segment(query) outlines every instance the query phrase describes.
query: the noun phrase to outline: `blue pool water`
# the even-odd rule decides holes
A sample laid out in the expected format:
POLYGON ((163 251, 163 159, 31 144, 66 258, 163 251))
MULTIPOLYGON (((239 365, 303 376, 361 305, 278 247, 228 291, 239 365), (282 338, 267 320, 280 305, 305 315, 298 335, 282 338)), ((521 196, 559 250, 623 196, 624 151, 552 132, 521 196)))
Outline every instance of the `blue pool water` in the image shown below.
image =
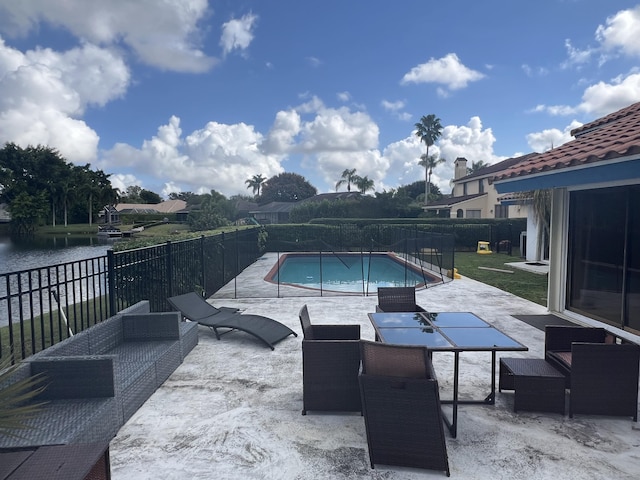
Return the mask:
POLYGON ((286 254, 281 257, 278 265, 274 267, 266 278, 267 281, 313 289, 318 289, 357 293, 362 291, 375 292, 378 287, 397 286, 420 286, 438 279, 412 265, 407 265, 401 260, 387 254, 361 254, 339 253, 335 254, 323 253, 322 255, 316 254, 286 254))

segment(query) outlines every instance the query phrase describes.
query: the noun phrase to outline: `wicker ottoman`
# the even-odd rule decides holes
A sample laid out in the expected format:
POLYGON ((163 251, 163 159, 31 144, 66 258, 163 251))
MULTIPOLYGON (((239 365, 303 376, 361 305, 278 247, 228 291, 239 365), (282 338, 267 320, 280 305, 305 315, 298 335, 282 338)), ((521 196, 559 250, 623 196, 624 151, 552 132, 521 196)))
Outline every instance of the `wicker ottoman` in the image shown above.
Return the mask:
POLYGON ((565 414, 565 376, 543 359, 511 358, 501 358, 499 369, 499 391, 506 390, 515 390, 514 401, 514 412, 520 410, 550 412, 565 414))

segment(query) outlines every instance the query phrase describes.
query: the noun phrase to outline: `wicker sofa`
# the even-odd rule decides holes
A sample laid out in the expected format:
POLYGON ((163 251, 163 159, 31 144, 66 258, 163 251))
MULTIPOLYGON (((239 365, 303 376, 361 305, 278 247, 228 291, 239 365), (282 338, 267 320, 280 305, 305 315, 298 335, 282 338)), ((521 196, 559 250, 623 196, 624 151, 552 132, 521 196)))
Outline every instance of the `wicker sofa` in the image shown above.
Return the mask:
POLYGON ((545 360, 566 376, 566 387, 570 389, 569 414, 589 414, 623 416, 630 416, 637 422, 640 351, 640 346, 629 342, 625 342, 603 329, 577 326, 547 326, 545 330, 545 360))
POLYGON ((98 324, 28 358, 18 367, 8 382, 40 373, 44 375, 46 387, 43 393, 33 401, 47 401, 30 423, 34 428, 14 432, 20 437, 0 436, 0 447, 7 447, 77 443, 108 442, 122 426, 181 363, 186 355, 197 343, 197 324, 182 322, 178 312, 149 313, 148 302, 140 303, 98 324))

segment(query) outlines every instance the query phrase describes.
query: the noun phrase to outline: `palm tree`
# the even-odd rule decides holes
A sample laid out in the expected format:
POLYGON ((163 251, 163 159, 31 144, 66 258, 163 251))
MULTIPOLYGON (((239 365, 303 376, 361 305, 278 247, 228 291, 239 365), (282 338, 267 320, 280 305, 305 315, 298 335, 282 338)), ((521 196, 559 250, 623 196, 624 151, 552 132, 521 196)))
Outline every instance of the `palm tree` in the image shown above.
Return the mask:
POLYGON ((346 169, 342 172, 341 176, 341 180, 336 183, 336 192, 340 186, 346 183, 348 192, 350 192, 351 184, 354 184, 357 177, 356 172, 356 168, 352 169, 346 169))
MULTIPOLYGON (((416 123, 415 126, 416 130, 415 135, 420 138, 420 141, 426 145, 426 152, 424 158, 429 158, 429 147, 433 145, 441 135, 443 127, 442 127, 440 119, 433 114, 429 114, 429 115, 421 117, 420 122, 416 123)), ((428 161, 425 159, 425 164, 419 163, 425 167, 425 206, 428 202, 430 169, 428 167, 428 161)))
POLYGON ((445 163, 445 159, 437 157, 436 155, 428 156, 424 153, 420 158, 419 165, 424 167, 426 172, 425 202, 424 202, 426 206, 428 202, 428 197, 430 193, 431 176, 434 168, 441 163, 445 163))
POLYGON ((44 402, 29 403, 28 401, 33 399, 45 389, 45 383, 46 378, 40 375, 26 377, 13 383, 9 383, 9 380, 14 373, 16 369, 20 368, 20 364, 10 365, 11 356, 0 362, 0 384, 6 384, 0 391, 0 435, 18 436, 11 430, 28 428, 26 421, 38 412, 44 402))
POLYGON ((471 167, 467 167, 467 174, 468 174, 474 173, 490 165, 481 160, 478 161, 472 161, 471 167))
POLYGON ((352 180, 353 182, 358 188, 361 193, 364 194, 368 191, 374 189, 374 181, 370 179, 366 176, 362 177, 356 175, 352 180))
POLYGON ((256 174, 258 175, 253 175, 253 177, 244 181, 247 185, 247 188, 252 188, 254 196, 259 196, 262 185, 267 179, 260 174, 256 174))

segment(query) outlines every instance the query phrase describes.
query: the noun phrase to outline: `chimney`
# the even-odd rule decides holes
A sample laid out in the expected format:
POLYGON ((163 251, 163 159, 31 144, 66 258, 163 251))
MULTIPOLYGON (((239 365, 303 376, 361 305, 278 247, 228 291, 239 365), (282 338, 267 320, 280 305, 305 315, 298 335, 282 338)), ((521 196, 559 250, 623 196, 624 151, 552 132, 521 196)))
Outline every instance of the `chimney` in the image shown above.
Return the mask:
POLYGON ((459 179, 468 175, 467 170, 467 159, 463 157, 458 157, 454 162, 455 169, 454 172, 454 180, 459 179))

